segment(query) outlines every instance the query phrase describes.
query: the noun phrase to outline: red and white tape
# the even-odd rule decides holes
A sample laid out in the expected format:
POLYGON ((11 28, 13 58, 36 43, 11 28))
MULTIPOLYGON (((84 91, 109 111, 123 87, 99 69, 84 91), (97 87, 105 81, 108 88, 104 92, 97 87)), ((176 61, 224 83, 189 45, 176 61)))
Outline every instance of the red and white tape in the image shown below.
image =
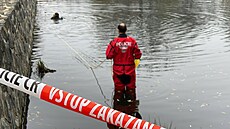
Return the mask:
POLYGON ((131 129, 166 129, 164 128, 159 126, 137 118, 126 114, 121 112, 107 107, 96 103, 81 97, 64 91, 56 88, 34 80, 7 70, 0 68, 0 83, 1 83, 12 88, 19 90, 30 95, 62 107, 79 113, 96 119, 105 122, 124 128, 131 129))

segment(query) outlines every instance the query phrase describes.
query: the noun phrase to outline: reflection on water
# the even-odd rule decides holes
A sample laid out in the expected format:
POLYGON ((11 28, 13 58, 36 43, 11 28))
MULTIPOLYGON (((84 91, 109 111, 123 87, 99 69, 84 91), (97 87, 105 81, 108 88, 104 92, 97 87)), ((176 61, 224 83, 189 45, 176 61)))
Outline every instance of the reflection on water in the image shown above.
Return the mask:
MULTIPOLYGON (((34 52, 34 62, 41 58, 48 66, 57 70, 57 72, 48 74, 42 79, 45 83, 49 84, 99 103, 106 105, 104 98, 90 69, 87 68, 73 49, 80 53, 87 61, 93 61, 97 63, 105 59, 105 50, 107 45, 117 34, 117 30, 115 29, 120 22, 126 22, 128 26, 128 34, 132 36, 136 39, 143 54, 139 68, 137 70, 137 97, 141 102, 140 109, 140 113, 145 120, 150 121, 155 117, 167 125, 172 122, 175 127, 179 129, 218 128, 228 128, 230 124, 229 111, 229 84, 230 70, 228 66, 230 62, 230 12, 229 10, 230 2, 226 0, 139 0, 132 1, 104 0, 68 0, 60 1, 38 0, 37 28, 35 31, 34 52), (65 18, 56 24, 50 19, 55 11, 65 18)), ((28 129, 49 128, 93 128, 106 128, 106 124, 95 121, 50 105, 31 98, 28 129)), ((98 68, 94 70, 106 98, 110 98, 108 102, 112 104, 113 83, 111 77, 111 61, 106 61, 98 68)))
POLYGON ((32 57, 32 63, 35 63, 33 61, 37 60, 43 55, 40 54, 40 50, 42 47, 38 45, 40 45, 42 41, 41 40, 41 36, 40 38, 41 32, 38 30, 40 30, 36 24, 35 27, 33 35, 34 38, 32 39, 34 40, 33 42, 32 57))
MULTIPOLYGON (((139 104, 139 100, 136 100, 136 92, 135 90, 131 90, 131 92, 128 90, 127 89, 123 91, 115 89, 117 90, 114 91, 113 102, 113 106, 112 108, 114 109, 122 112, 135 117, 141 119, 142 119, 142 117, 140 113, 139 112, 139 107, 138 109, 139 104)), ((107 127, 110 129, 122 129, 124 128, 120 128, 111 124, 107 124, 107 127)))

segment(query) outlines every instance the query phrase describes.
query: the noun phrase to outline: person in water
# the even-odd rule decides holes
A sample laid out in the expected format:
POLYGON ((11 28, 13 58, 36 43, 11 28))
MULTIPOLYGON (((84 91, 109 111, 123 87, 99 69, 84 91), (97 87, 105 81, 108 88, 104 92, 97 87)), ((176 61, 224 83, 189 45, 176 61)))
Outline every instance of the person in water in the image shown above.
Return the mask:
POLYGON ((55 14, 50 18, 53 20, 62 20, 63 18, 64 17, 59 17, 59 13, 55 12, 57 13, 53 13, 55 14))
POLYGON ((125 23, 120 23, 117 28, 118 30, 119 36, 113 39, 108 45, 106 51, 106 58, 108 59, 112 59, 113 61, 113 79, 115 88, 114 93, 114 100, 117 101, 121 101, 125 100, 131 102, 135 100, 136 100, 136 93, 135 95, 136 89, 136 76, 135 65, 134 61, 136 60, 140 60, 142 53, 138 46, 138 45, 135 39, 131 37, 126 35, 127 28, 125 23))

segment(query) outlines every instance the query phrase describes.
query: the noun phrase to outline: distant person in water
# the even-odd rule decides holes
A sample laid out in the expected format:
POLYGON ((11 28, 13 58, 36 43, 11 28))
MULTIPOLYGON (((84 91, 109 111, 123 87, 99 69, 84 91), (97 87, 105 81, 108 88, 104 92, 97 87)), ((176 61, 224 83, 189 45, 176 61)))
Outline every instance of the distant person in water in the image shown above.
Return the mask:
POLYGON ((59 17, 59 13, 56 12, 51 18, 53 20, 62 20, 63 18, 64 17, 59 17))

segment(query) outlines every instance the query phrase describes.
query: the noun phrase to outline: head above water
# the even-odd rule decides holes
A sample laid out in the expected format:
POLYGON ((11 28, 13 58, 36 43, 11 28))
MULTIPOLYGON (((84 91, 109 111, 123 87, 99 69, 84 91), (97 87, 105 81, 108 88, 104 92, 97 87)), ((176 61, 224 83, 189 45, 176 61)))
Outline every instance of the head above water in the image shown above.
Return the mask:
POLYGON ((124 23, 120 23, 117 28, 118 28, 119 33, 125 33, 127 30, 126 24, 124 23))
POLYGON ((55 12, 51 18, 53 20, 62 20, 64 18, 60 17, 59 18, 59 13, 56 12, 56 14, 55 12))
POLYGON ((56 12, 53 16, 59 18, 59 13, 56 12))

